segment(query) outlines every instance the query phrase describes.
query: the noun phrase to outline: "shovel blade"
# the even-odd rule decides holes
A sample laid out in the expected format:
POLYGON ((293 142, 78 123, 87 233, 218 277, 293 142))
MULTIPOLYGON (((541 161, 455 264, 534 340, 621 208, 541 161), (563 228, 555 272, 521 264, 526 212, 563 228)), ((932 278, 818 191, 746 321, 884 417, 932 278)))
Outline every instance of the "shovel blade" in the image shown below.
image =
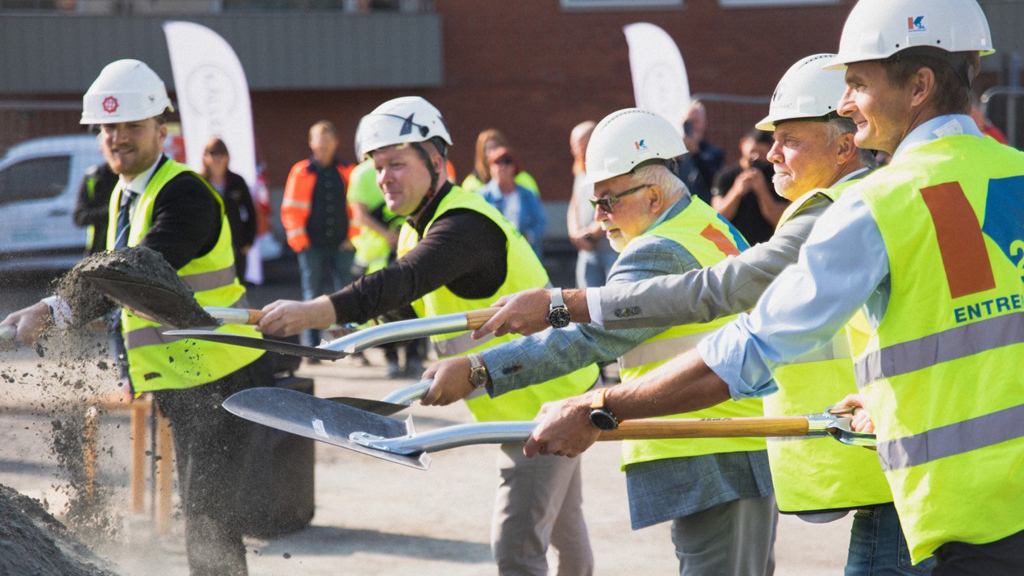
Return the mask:
POLYGON ((333 361, 348 356, 344 352, 274 340, 234 334, 217 332, 211 330, 188 329, 184 330, 171 330, 164 333, 171 336, 217 342, 232 345, 252 348, 289 355, 333 361))
POLYGON ((194 299, 186 298, 180 293, 144 277, 137 277, 111 270, 87 270, 80 275, 94 287, 121 306, 144 318, 175 328, 188 328, 207 325, 218 325, 217 321, 203 309, 194 299))
POLYGON ((406 409, 409 408, 409 405, 356 397, 341 397, 329 397, 327 400, 368 412, 384 416, 390 416, 406 409))
POLYGON ((384 438, 392 438, 406 436, 412 433, 410 421, 401 421, 361 410, 293 390, 265 387, 244 390, 234 394, 223 402, 223 407, 230 412, 245 419, 294 434, 392 462, 423 470, 429 466, 429 456, 424 453, 412 454, 397 454, 358 444, 349 439, 353 432, 363 432, 384 438))

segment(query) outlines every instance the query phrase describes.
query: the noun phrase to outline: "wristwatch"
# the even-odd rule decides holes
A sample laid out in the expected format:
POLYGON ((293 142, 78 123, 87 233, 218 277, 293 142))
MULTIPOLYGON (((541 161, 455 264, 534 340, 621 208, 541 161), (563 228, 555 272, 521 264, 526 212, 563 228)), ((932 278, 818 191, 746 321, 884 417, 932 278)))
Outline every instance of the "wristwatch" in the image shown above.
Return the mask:
POLYGON ((470 378, 470 382, 475 389, 483 388, 489 381, 489 375, 487 369, 482 360, 481 356, 477 353, 472 353, 468 355, 471 367, 470 378))
POLYGON ((564 302, 562 295, 562 290, 559 288, 554 288, 550 290, 550 296, 551 302, 549 308, 549 312, 547 316, 547 320, 552 327, 557 328, 564 328, 570 323, 571 319, 569 311, 564 302))
POLYGON ((592 424, 597 428, 603 431, 608 431, 618 429, 619 421, 614 415, 605 405, 605 398, 608 388, 599 388, 595 395, 591 405, 590 419, 592 424))

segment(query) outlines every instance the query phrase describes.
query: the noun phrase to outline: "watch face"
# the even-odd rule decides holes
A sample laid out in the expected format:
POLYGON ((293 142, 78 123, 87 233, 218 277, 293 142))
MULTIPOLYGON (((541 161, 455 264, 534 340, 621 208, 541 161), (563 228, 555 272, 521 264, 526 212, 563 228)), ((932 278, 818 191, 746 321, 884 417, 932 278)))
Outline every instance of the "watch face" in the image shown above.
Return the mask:
POLYGON ((556 307, 549 312, 548 316, 548 320, 551 325, 556 328, 562 328, 567 326, 570 322, 570 312, 564 307, 556 307))
POLYGON ((593 409, 590 414, 590 420, 594 426, 601 430, 615 430, 618 425, 617 420, 612 415, 605 411, 600 409, 593 409))
POLYGON ((471 371, 470 378, 472 385, 476 388, 482 388, 487 384, 488 376, 486 371, 482 369, 471 371))

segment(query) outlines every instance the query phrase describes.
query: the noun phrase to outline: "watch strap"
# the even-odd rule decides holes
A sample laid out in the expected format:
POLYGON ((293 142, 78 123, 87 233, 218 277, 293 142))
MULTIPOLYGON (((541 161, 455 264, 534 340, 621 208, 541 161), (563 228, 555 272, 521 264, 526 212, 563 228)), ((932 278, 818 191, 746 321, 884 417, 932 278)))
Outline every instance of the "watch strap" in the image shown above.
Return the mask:
POLYGON ((550 303, 549 310, 554 308, 565 307, 564 299, 562 293, 562 288, 551 288, 550 291, 550 303))
POLYGON ((603 387, 598 389, 593 397, 591 405, 591 410, 601 409, 605 409, 605 398, 608 388, 603 387))

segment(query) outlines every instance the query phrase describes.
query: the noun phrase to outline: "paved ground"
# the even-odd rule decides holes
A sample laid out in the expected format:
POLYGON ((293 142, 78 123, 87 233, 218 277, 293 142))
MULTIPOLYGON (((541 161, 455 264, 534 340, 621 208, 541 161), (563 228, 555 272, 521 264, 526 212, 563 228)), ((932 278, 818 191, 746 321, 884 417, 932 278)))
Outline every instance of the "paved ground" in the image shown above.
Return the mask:
MULTIPOLYGON (((495 480, 493 446, 470 447, 435 454, 429 471, 418 471, 322 444, 316 446, 316 515, 310 528, 273 540, 249 539, 250 567, 253 576, 353 574, 362 575, 409 573, 452 576, 494 573, 488 543, 489 523, 495 480)), ((601 444, 584 455, 585 511, 600 574, 638 573, 671 574, 676 566, 666 524, 635 532, 629 529, 623 476, 618 470, 618 444, 601 444)), ((38 394, 35 384, 8 384, 5 415, 0 421, 5 441, 0 447, 0 482, 50 503, 51 509, 59 510, 64 500, 56 464, 46 449, 47 419, 24 410, 38 394)), ((840 575, 848 536, 848 519, 821 527, 785 517, 780 520, 777 549, 778 575, 840 575)), ((148 515, 127 517, 120 541, 99 547, 100 553, 110 558, 124 575, 185 576, 187 572, 179 522, 170 536, 155 537, 148 515)), ((315 378, 317 395, 381 396, 404 382, 386 381, 379 357, 375 366, 359 367, 338 363, 303 368, 299 374, 315 378)), ((100 482, 118 488, 116 502, 127 502, 127 418, 111 414, 103 419, 100 444, 112 451, 101 460, 100 482)), ((409 411, 420 429, 469 421, 468 412, 461 406, 433 409, 416 406, 409 411)), ((39 362, 30 352, 4 356, 3 361, 23 364, 27 373, 39 362)))
MULTIPOLYGON (((316 444, 315 515, 311 527, 277 539, 248 539, 250 573, 254 576, 301 575, 388 575, 396 573, 447 576, 495 574, 488 543, 491 510, 496 480, 494 446, 469 447, 435 454, 429 471, 418 471, 322 444, 316 444)), ((0 365, 19 376, 16 382, 1 382, 0 397, 0 482, 46 502, 56 512, 66 501, 66 484, 48 447, 51 420, 39 401, 54 395, 48 382, 41 381, 39 364, 53 361, 26 350, 0 353, 0 365)), ((633 532, 629 528, 623 475, 618 469, 618 444, 596 445, 584 457, 585 511, 599 574, 672 574, 677 570, 667 524, 633 532)), ((149 513, 137 516, 125 513, 128 497, 128 417, 113 414, 102 417, 99 444, 108 451, 101 454, 99 481, 114 490, 114 501, 124 516, 120 539, 96 547, 125 576, 187 576, 181 522, 176 520, 171 535, 156 536, 149 513)), ((784 516, 778 525, 777 575, 840 575, 845 561, 850 517, 828 525, 812 525, 784 516)), ((370 355, 376 365, 361 368, 343 362, 303 367, 298 375, 314 378, 318 395, 379 397, 408 382, 385 381, 381 357, 370 355)), ((470 421, 468 412, 461 405, 439 409, 416 406, 409 410, 420 429, 470 421)), ((28 282, 0 289, 0 311, 7 311, 39 297, 43 284, 28 282)), ((282 281, 254 291, 254 304, 298 295, 293 282, 282 281)))

